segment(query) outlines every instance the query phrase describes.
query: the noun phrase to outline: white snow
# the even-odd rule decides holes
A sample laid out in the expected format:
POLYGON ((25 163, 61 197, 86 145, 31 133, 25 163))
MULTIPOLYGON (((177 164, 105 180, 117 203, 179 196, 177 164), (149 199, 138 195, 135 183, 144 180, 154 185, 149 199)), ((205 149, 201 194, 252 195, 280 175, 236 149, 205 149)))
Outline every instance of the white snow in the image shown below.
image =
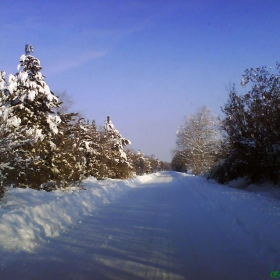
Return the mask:
POLYGON ((61 122, 61 118, 58 116, 48 115, 47 117, 47 121, 49 125, 50 128, 54 134, 57 134, 58 132, 58 127, 57 127, 60 122, 61 122))
POLYGON ((25 61, 26 57, 26 55, 24 53, 22 56, 21 54, 20 61, 22 63, 25 61))
POLYGON ((20 125, 21 121, 21 119, 15 116, 11 117, 10 120, 9 118, 7 122, 8 126, 12 126, 17 127, 20 125))
POLYGON ((18 75, 18 79, 20 80, 23 85, 25 85, 25 83, 28 78, 28 73, 26 72, 20 72, 18 75))
MULTIPOLYGON (((188 269, 194 266, 193 271, 199 275, 208 275, 210 279, 262 279, 273 270, 279 270, 280 258, 280 200, 276 196, 280 194, 275 187, 250 185, 246 190, 232 188, 209 181, 202 177, 173 172, 160 172, 153 174, 140 176, 127 180, 114 180, 110 179, 99 181, 92 177, 83 181, 84 190, 70 188, 65 192, 58 190, 50 193, 28 189, 9 189, 0 204, 0 255, 4 262, 3 268, 9 270, 4 255, 8 250, 10 258, 17 258, 10 253, 18 250, 36 254, 37 245, 48 243, 51 239, 60 238, 64 239, 68 231, 72 232, 71 225, 81 225, 83 216, 93 216, 86 220, 90 222, 101 205, 110 203, 118 197, 133 188, 134 190, 123 196, 122 203, 126 202, 130 201, 130 205, 135 205, 132 199, 141 194, 140 203, 131 208, 123 204, 122 211, 129 212, 128 228, 122 230, 121 225, 110 225, 116 232, 116 237, 110 230, 110 237, 106 236, 106 223, 97 226, 105 235, 103 243, 98 244, 96 248, 105 252, 104 248, 113 254, 126 252, 126 256, 130 254, 129 248, 136 250, 130 253, 137 256, 136 246, 141 245, 133 234, 139 234, 140 229, 145 236, 152 230, 152 224, 147 224, 148 228, 139 227, 148 217, 150 213, 157 213, 157 207, 161 207, 165 212, 158 216, 161 222, 151 220, 156 223, 154 231, 156 235, 152 241, 150 250, 157 250, 158 257, 168 256, 176 252, 167 253, 178 243, 182 248, 181 254, 175 258, 183 258, 188 269), (136 244, 126 243, 124 239, 121 247, 111 247, 122 242, 122 233, 136 244), (175 236, 179 230, 183 231, 178 236, 179 240, 165 240, 164 238, 175 236), (158 228, 161 223, 168 227, 162 229, 158 228), (133 230, 132 237, 128 233, 133 230), (141 210, 141 200, 144 205, 141 210), (138 216, 136 220, 133 213, 138 216), (129 227, 131 222, 134 227, 129 227), (178 215, 183 217, 177 219, 178 215)), ((116 258, 116 263, 111 262, 112 256, 108 255, 108 265, 114 265, 133 269, 132 263, 116 258)), ((78 236, 74 246, 80 249, 79 242, 83 242, 83 246, 91 246, 91 239, 81 241, 78 236)), ((157 262, 161 268, 162 263, 156 259, 150 260, 145 260, 156 267, 157 262)), ((56 252, 63 252, 64 248, 55 248, 56 252)), ((138 261, 139 272, 144 266, 138 261)), ((178 279, 207 279, 199 278, 175 278, 178 279)), ((113 221, 120 215, 116 212, 113 221)), ((66 246, 57 242, 56 246, 66 246)), ((237 186, 242 180, 235 181, 237 186)), ((163 271, 169 266, 162 266, 163 271)), ((80 259, 83 264, 87 260, 80 259)), ((101 257, 106 261, 106 255, 101 257)), ((98 237, 87 234, 93 238, 98 237)), ((51 241, 48 246, 53 246, 51 241)))
POLYGON ((50 237, 57 236, 69 225, 75 222, 83 215, 88 215, 100 205, 111 201, 124 192, 140 183, 140 179, 120 180, 110 179, 99 181, 92 177, 83 181, 83 185, 87 190, 80 190, 76 188, 69 188, 67 192, 59 190, 52 192, 38 191, 31 189, 10 188, 6 193, 0 204, 0 246, 7 250, 22 250, 29 251, 33 249, 36 243, 50 237))
POLYGON ((0 71, 0 90, 3 90, 4 89, 6 85, 5 78, 6 72, 4 71, 0 71))
POLYGON ((31 89, 28 93, 28 98, 31 102, 32 101, 35 99, 36 95, 36 91, 32 90, 31 89))
POLYGON ((11 74, 10 73, 8 80, 8 85, 7 87, 11 94, 12 93, 17 89, 17 80, 15 76, 11 74))
POLYGON ((40 129, 36 127, 32 128, 30 128, 25 131, 26 138, 28 138, 32 137, 35 143, 36 142, 39 140, 43 140, 45 136, 42 132, 42 129, 40 129))

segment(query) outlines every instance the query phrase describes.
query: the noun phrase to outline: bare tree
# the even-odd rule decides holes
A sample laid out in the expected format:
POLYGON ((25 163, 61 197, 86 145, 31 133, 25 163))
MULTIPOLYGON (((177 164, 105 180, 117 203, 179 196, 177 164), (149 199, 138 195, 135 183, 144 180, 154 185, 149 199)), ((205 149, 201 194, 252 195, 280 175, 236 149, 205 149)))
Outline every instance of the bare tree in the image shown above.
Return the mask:
POLYGON ((195 115, 191 115, 188 119, 185 119, 184 124, 180 126, 177 132, 177 150, 180 154, 181 159, 185 162, 188 170, 192 171, 196 175, 201 174, 206 174, 214 164, 216 157, 216 152, 219 145, 219 138, 218 121, 216 116, 211 113, 210 109, 205 106, 200 108, 195 115))

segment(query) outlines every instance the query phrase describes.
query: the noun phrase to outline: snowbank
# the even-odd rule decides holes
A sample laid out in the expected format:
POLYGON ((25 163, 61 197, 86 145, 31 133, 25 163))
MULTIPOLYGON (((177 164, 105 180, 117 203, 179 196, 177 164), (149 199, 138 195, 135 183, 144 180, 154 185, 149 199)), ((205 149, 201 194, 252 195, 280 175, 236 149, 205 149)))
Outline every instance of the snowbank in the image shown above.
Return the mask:
POLYGON ((243 178, 239 178, 231 181, 227 184, 229 187, 237 189, 241 189, 247 191, 255 193, 258 195, 274 198, 276 198, 280 199, 280 190, 279 186, 276 186, 268 183, 258 184, 251 184, 251 182, 250 181, 243 178))
MULTIPOLYGON (((94 211, 102 205, 109 203, 132 188, 162 183, 168 183, 172 186, 180 186, 188 188, 193 195, 198 199, 197 203, 207 212, 214 211, 215 218, 226 213, 226 220, 221 220, 220 224, 223 225, 231 221, 230 228, 235 234, 244 232, 256 239, 257 244, 262 243, 265 239, 266 249, 278 252, 280 248, 278 240, 279 222, 279 200, 275 200, 276 193, 280 196, 279 190, 271 186, 266 188, 251 185, 244 190, 232 188, 209 181, 204 178, 175 172, 161 172, 158 173, 140 176, 127 180, 116 180, 110 179, 99 181, 92 177, 83 181, 84 190, 69 188, 66 192, 58 190, 53 192, 37 191, 30 189, 9 189, 0 203, 0 249, 13 251, 15 250, 32 252, 36 245, 49 240, 75 225, 79 224, 83 216, 91 216, 94 211), (266 229, 262 226, 270 220, 269 225, 266 229), (258 237, 254 237, 257 231, 258 237)), ((185 202, 190 204, 187 197, 185 202)), ((202 221, 203 217, 197 217, 202 221)), ((208 223, 207 219, 202 223, 208 223)))
POLYGON ((7 250, 19 250, 32 251, 39 241, 48 241, 49 238, 57 236, 69 226, 78 221, 84 215, 90 215, 99 206, 112 201, 117 197, 132 188, 151 179, 153 175, 148 175, 125 180, 108 179, 99 182, 95 178, 91 177, 83 181, 83 185, 87 190, 80 190, 73 188, 67 190, 67 192, 59 190, 52 192, 38 191, 31 189, 11 189, 6 192, 4 197, 0 203, 0 247, 7 250))
POLYGON ((229 182, 228 185, 229 187, 239 189, 244 189, 250 185, 250 182, 247 180, 243 178, 237 178, 239 179, 235 179, 229 182))

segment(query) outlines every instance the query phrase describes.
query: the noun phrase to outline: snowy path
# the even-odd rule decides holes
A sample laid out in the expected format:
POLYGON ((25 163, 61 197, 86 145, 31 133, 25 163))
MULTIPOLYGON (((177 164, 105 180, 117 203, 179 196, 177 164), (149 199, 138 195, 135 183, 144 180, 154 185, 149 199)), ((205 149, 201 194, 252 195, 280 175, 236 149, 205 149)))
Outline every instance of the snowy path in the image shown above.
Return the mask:
POLYGON ((264 197, 251 193, 233 189, 207 182, 202 178, 168 172, 160 174, 151 181, 144 183, 137 188, 130 190, 112 203, 102 206, 91 216, 86 216, 71 229, 37 248, 34 253, 18 253, 0 252, 2 267, 0 271, 0 279, 137 279, 270 279, 271 270, 280 270, 280 204, 279 200, 264 197))

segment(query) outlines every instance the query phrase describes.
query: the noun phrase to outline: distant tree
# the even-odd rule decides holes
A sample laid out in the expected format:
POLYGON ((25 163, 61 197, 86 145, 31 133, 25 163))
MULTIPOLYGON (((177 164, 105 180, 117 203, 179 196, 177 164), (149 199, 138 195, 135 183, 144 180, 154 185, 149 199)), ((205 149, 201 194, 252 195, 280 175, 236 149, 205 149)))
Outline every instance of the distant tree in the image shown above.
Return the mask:
POLYGON ((183 151, 180 151, 176 150, 175 152, 174 150, 174 155, 171 162, 171 167, 173 171, 182 172, 186 172, 187 170, 186 163, 187 161, 186 156, 185 156, 183 151))
POLYGON ((116 178, 123 179, 131 177, 133 169, 129 162, 127 158, 125 149, 124 149, 127 145, 131 144, 129 140, 123 137, 119 132, 114 126, 109 116, 108 116, 104 126, 103 125, 103 130, 101 136, 101 146, 102 148, 101 153, 103 157, 103 163, 105 163, 107 170, 104 175, 110 178, 116 178))
POLYGON ((171 163, 170 162, 160 161, 159 167, 159 171, 168 171, 172 170, 171 165, 171 163))
POLYGON ((199 175, 207 174, 214 163, 216 158, 216 152, 219 145, 219 131, 217 127, 217 119, 211 112, 207 107, 202 107, 195 115, 191 115, 188 119, 185 120, 184 124, 180 126, 177 132, 177 141, 176 141, 178 153, 176 157, 181 157, 180 160, 184 159, 187 169, 191 171, 196 175, 201 174, 199 175))
POLYGON ((143 175, 149 173, 154 173, 159 171, 170 170, 171 170, 171 168, 170 163, 164 162, 159 160, 153 155, 149 156, 145 156, 140 150, 136 152, 132 149, 126 149, 128 158, 128 160, 133 168, 133 172, 137 175, 143 175))
POLYGON ((152 172, 151 159, 148 157, 146 157, 144 158, 145 162, 145 173, 148 174, 152 173, 153 171, 152 172))
POLYGON ((142 175, 145 174, 146 170, 146 162, 144 156, 144 154, 139 150, 136 155, 135 162, 134 160, 134 165, 136 170, 136 174, 138 175, 142 175))
POLYGON ((161 165, 160 165, 161 163, 159 159, 154 156, 156 155, 150 155, 152 156, 148 156, 150 163, 151 168, 151 172, 153 173, 157 172, 161 170, 161 165))

